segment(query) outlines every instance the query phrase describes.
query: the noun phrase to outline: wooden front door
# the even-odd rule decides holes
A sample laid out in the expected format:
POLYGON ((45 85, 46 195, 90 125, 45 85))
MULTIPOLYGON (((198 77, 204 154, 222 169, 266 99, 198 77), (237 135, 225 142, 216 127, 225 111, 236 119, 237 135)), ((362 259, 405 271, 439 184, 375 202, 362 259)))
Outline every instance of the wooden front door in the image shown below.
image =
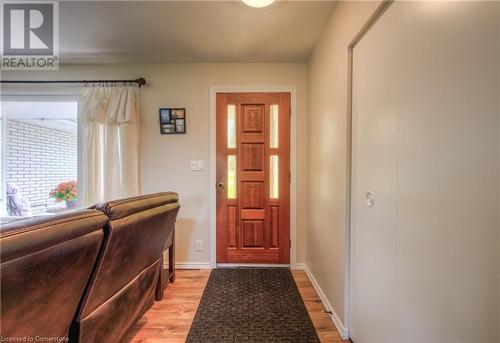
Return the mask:
POLYGON ((288 264, 290 259, 290 93, 219 93, 216 100, 217 118, 216 126, 217 168, 217 263, 265 263, 288 264))

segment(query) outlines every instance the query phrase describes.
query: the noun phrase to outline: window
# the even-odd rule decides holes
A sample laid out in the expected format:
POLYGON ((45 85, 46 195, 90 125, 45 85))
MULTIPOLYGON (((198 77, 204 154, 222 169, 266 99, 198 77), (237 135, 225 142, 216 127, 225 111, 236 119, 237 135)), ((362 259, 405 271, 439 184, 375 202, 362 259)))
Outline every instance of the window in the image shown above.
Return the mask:
POLYGON ((228 155, 227 160, 228 171, 227 172, 227 198, 230 199, 236 199, 236 178, 237 180, 236 171, 236 155, 228 155))
POLYGON ((229 148, 236 148, 236 106, 237 105, 232 104, 228 105, 227 113, 228 117, 227 127, 228 147, 229 148))
POLYGON ((78 102, 74 99, 51 97, 50 99, 16 96, 15 98, 4 99, 1 106, 2 146, 2 215, 37 215, 61 212, 73 207, 78 196, 76 188, 78 169, 78 135, 77 114, 78 102))
POLYGON ((278 105, 274 104, 270 106, 270 148, 278 148, 279 142, 279 136, 278 138, 279 131, 278 126, 279 118, 278 105))
POLYGON ((279 160, 279 156, 277 155, 270 155, 270 183, 269 181, 270 189, 270 198, 273 199, 278 199, 279 197, 279 183, 278 185, 279 177, 278 166, 279 160))

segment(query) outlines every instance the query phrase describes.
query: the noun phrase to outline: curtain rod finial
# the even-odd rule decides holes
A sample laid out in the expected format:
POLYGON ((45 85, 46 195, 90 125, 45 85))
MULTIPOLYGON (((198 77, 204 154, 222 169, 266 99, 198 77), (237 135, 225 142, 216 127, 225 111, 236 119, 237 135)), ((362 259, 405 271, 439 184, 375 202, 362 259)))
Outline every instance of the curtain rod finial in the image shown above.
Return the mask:
POLYGON ((137 81, 140 87, 141 86, 142 86, 146 84, 146 82, 145 78, 141 77, 142 78, 138 78, 137 81))

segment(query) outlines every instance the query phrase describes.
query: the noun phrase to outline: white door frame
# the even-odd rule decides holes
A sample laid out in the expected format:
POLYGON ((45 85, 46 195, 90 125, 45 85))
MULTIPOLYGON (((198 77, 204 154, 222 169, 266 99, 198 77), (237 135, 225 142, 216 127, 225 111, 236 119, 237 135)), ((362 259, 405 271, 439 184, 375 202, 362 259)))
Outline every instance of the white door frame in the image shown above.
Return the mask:
POLYGON ((291 97, 291 107, 290 164, 291 172, 290 195, 290 237, 291 241, 290 258, 290 267, 295 269, 296 263, 296 227, 297 223, 296 216, 296 187, 297 183, 296 174, 296 128, 297 106, 297 90, 296 86, 211 86, 210 91, 210 187, 210 266, 212 268, 217 268, 216 255, 216 212, 217 208, 216 199, 216 121, 216 93, 290 93, 291 97))

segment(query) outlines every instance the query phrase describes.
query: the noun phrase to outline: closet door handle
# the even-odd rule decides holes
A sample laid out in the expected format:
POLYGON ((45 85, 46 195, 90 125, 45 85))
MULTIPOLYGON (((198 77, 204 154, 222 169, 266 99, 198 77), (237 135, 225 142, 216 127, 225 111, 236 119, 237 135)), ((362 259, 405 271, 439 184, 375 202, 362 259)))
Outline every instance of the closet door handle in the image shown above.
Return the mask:
POLYGON ((369 192, 366 193, 365 197, 366 205, 371 208, 372 207, 374 207, 375 201, 375 199, 373 193, 369 191, 369 192))

